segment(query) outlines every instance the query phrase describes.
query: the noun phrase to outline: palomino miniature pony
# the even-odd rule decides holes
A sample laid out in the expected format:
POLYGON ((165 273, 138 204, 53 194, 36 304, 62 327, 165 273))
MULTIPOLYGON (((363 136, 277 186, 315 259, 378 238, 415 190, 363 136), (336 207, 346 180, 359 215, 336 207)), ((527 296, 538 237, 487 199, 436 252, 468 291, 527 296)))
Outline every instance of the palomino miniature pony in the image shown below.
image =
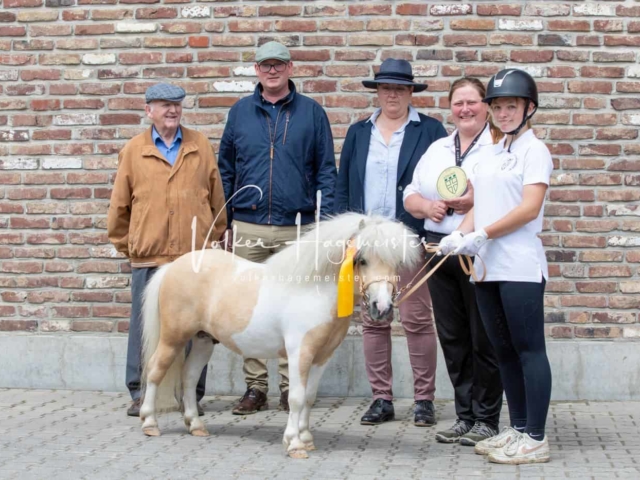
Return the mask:
POLYGON ((144 358, 146 391, 140 413, 143 432, 150 436, 160 435, 155 412, 176 408, 176 398, 181 400, 185 423, 193 436, 207 436, 208 432, 197 411, 196 386, 200 373, 211 357, 215 343, 220 343, 241 355, 252 358, 288 357, 290 386, 289 393, 290 412, 282 443, 293 458, 307 458, 307 451, 315 448, 309 426, 310 409, 314 403, 320 379, 328 360, 346 336, 351 318, 337 316, 337 282, 347 243, 356 249, 354 259, 355 277, 373 320, 383 319, 391 311, 397 291, 398 268, 415 266, 424 252, 414 234, 400 223, 380 218, 348 213, 319 224, 317 228, 304 235, 301 240, 275 255, 265 264, 256 264, 216 248, 187 254, 158 270, 145 291, 144 316, 144 358), (193 339, 192 349, 185 362, 185 344, 193 339), (200 259, 202 265, 193 269, 200 259))

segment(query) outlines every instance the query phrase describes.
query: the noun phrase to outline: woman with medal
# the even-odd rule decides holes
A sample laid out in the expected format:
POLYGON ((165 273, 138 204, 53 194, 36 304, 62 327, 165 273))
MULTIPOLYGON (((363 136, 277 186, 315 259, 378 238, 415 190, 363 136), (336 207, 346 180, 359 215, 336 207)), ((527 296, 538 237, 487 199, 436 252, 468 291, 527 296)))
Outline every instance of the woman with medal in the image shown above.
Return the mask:
MULTIPOLYGON (((449 375, 454 389, 456 419, 452 427, 436 433, 436 440, 443 443, 457 443, 470 446, 497 434, 503 392, 496 358, 479 316, 473 284, 460 267, 458 259, 448 258, 427 281, 431 294, 438 335, 449 375)), ((451 116, 456 129, 452 134, 432 144, 416 167, 412 183, 404 191, 404 206, 414 217, 423 219, 428 243, 438 243, 444 238, 462 238, 458 228, 465 214, 472 208, 474 200, 473 180, 475 167, 492 153, 502 133, 490 123, 487 105, 483 103, 485 86, 476 78, 461 78, 453 83, 449 93, 451 116)))
POLYGON ((553 166, 551 155, 544 143, 537 139, 528 122, 538 107, 537 87, 532 77, 520 69, 505 69, 490 80, 484 100, 490 107, 494 121, 506 135, 493 152, 479 163, 474 177, 474 207, 466 216, 459 228, 463 235, 445 237, 440 244, 444 253, 476 255, 475 266, 479 276, 485 275, 483 282, 476 282, 476 296, 481 318, 497 355, 508 404, 510 423, 499 435, 476 444, 476 453, 487 454, 489 461, 507 464, 540 463, 549 461, 549 444, 544 432, 551 394, 551 371, 546 352, 544 330, 544 290, 548 272, 545 253, 538 235, 542 229, 544 200, 553 166))
MULTIPOLYGON (((374 79, 362 82, 365 87, 375 89, 380 107, 371 116, 352 125, 348 130, 341 154, 336 192, 337 212, 355 211, 398 219, 420 235, 423 223, 406 213, 402 201, 403 190, 411 181, 416 164, 431 143, 447 135, 446 131, 439 121, 418 113, 411 105, 412 93, 425 90, 427 85, 414 82, 411 65, 408 61, 389 58, 384 61, 374 79)), ((434 403, 437 345, 428 288, 424 285, 399 306, 400 319, 406 335, 410 361, 413 374, 415 403, 414 424, 420 427, 433 426, 436 422, 434 403)), ((373 402, 360 420, 363 425, 376 425, 394 419, 391 355, 391 326, 393 312, 383 321, 375 322, 368 316, 366 308, 362 308, 364 356, 367 376, 372 388, 373 402)), ((416 271, 402 271, 398 283, 399 289, 415 277, 416 271)), ((416 235, 415 246, 419 246, 420 240, 416 235)))

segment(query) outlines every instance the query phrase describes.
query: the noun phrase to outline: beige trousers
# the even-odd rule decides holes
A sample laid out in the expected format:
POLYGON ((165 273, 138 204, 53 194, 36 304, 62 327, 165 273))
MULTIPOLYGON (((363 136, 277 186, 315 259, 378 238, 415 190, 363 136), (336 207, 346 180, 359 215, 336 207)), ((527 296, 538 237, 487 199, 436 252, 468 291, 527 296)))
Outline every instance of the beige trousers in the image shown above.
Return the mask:
MULTIPOLYGON (((285 242, 296 240, 297 228, 292 226, 258 225, 234 220, 233 224, 236 230, 236 241, 235 254, 242 258, 259 263, 266 261, 269 256, 279 252, 288 246, 285 242), (249 246, 246 245, 249 240, 249 246)), ((243 370, 247 388, 253 388, 268 393, 268 372, 265 360, 248 358, 244 360, 243 370)), ((280 386, 280 391, 285 392, 289 390, 288 359, 279 359, 279 365, 278 370, 281 377, 280 386)))

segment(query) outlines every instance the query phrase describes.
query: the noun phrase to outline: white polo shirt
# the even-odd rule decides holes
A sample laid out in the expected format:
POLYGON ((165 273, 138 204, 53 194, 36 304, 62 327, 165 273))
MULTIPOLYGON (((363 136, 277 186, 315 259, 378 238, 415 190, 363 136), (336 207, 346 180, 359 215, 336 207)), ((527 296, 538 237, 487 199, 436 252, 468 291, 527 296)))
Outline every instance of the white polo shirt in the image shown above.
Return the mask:
MULTIPOLYGON (((551 155, 544 143, 537 139, 532 130, 528 130, 512 144, 510 154, 504 147, 506 137, 493 147, 494 153, 478 163, 473 180, 474 190, 474 226, 476 230, 487 227, 505 216, 522 202, 524 186, 539 183, 549 185, 550 177, 553 167, 551 155)), ((542 243, 538 236, 542 229, 544 204, 536 218, 512 233, 487 242, 479 251, 479 255, 485 263, 487 272, 485 281, 502 281, 541 282, 543 277, 548 280, 548 267, 542 243)), ((481 262, 476 258, 475 267, 479 276, 483 274, 481 262)))
MULTIPOLYGON (((455 165, 455 145, 454 140, 457 130, 449 136, 438 140, 432 144, 421 158, 414 171, 412 182, 405 189, 403 196, 403 202, 410 195, 417 193, 427 200, 442 200, 437 191, 437 181, 442 171, 455 165)), ((479 139, 463 160, 461 166, 474 186, 474 170, 476 165, 485 158, 493 155, 494 146, 490 130, 487 124, 479 139)), ((439 233, 448 234, 457 229, 465 216, 455 213, 451 215, 446 215, 439 224, 427 218, 424 222, 425 230, 439 233)))

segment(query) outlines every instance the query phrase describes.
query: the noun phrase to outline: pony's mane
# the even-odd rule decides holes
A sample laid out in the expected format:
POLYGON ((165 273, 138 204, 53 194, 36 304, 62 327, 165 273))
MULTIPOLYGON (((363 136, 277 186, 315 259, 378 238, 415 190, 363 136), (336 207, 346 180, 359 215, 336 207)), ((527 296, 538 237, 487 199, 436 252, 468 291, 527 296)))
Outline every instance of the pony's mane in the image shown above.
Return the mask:
POLYGON ((337 275, 344 257, 345 245, 351 238, 358 249, 358 254, 368 259, 374 255, 382 262, 397 270, 402 266, 414 267, 425 252, 420 246, 418 237, 401 223, 378 216, 369 216, 356 213, 345 213, 325 221, 301 236, 300 244, 293 244, 266 261, 269 274, 282 275, 292 275, 296 277, 337 275))

